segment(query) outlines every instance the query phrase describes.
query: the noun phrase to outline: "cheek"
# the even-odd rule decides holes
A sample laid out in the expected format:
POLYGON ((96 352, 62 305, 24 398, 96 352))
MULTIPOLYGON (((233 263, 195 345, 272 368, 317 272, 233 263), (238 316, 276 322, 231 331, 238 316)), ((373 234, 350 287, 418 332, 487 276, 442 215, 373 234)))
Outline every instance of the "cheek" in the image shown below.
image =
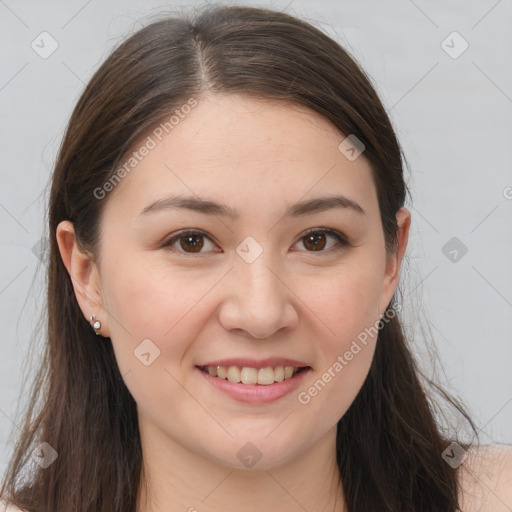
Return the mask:
POLYGON ((358 266, 347 267, 331 276, 328 287, 325 283, 318 282, 316 287, 310 287, 308 306, 317 313, 320 320, 316 325, 321 327, 323 335, 314 332, 316 343, 316 359, 319 363, 312 375, 299 391, 298 402, 303 405, 311 416, 321 413, 326 425, 334 425, 347 410, 360 390, 367 376, 373 358, 378 332, 378 322, 380 317, 379 304, 382 282, 382 269, 377 267, 374 261, 374 267, 358 266))
POLYGON ((104 273, 106 277, 104 296, 112 341, 120 367, 128 371, 137 360, 134 355, 140 344, 149 339, 160 351, 160 355, 153 364, 162 363, 164 359, 175 366, 183 357, 188 347, 188 340, 193 340, 202 327, 202 306, 207 300, 209 291, 213 289, 221 276, 210 273, 199 276, 186 271, 171 271, 169 267, 158 263, 150 265, 143 258, 131 259, 116 260, 115 265, 105 266, 104 273))
MULTIPOLYGON (((169 404, 176 408, 190 400, 190 396, 184 392, 179 383, 184 382, 184 372, 181 367, 191 343, 197 336, 202 327, 199 317, 204 314, 201 301, 214 284, 212 277, 192 281, 190 275, 174 273, 142 264, 132 264, 125 261, 117 263, 116 268, 104 269, 108 278, 105 282, 106 298, 111 339, 120 372, 138 407, 149 415, 169 404)), ((161 417, 164 422, 169 420, 167 411, 161 417)))
POLYGON ((305 288, 306 305, 314 311, 325 326, 325 352, 330 353, 334 352, 338 353, 347 350, 351 341, 367 328, 375 324, 380 316, 379 306, 381 298, 383 281, 383 267, 378 265, 376 261, 365 262, 360 259, 354 265, 347 265, 342 268, 332 272, 329 277, 315 282, 310 281, 306 292, 305 288))

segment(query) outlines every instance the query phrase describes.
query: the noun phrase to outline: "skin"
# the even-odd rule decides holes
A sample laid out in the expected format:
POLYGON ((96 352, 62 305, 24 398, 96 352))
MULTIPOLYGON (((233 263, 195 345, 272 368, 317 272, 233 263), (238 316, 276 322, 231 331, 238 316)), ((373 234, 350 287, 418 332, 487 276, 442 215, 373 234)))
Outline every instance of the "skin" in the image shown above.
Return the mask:
POLYGON ((399 228, 397 253, 386 254, 376 191, 370 166, 363 154, 352 162, 337 149, 345 136, 320 115, 300 107, 234 95, 208 95, 108 194, 101 222, 100 257, 96 265, 77 245, 72 224, 66 220, 58 226, 57 237, 62 259, 71 276, 79 305, 87 319, 94 314, 102 323, 101 334, 111 339, 123 379, 137 403, 148 492, 140 488, 139 510, 144 512, 242 510, 293 511, 297 510, 344 511, 344 500, 335 459, 336 423, 347 410, 365 381, 375 349, 375 337, 307 404, 298 403, 297 392, 307 390, 346 351, 361 332, 377 323, 394 294, 409 233, 410 213, 404 207, 397 214, 399 228), (238 403, 212 387, 194 367, 216 359, 235 356, 257 358, 286 356, 304 362, 313 369, 298 390, 272 403, 261 405, 238 403), (141 216, 140 212, 153 201, 178 193, 206 197, 240 210, 238 220, 172 208, 141 216), (366 214, 340 208, 288 219, 283 216, 297 201, 341 193, 359 204, 366 214), (201 253, 187 253, 177 240, 174 250, 162 245, 173 233, 192 228, 206 232, 201 253), (344 247, 324 231, 325 248, 315 251, 303 240, 308 229, 325 227, 340 231, 352 245, 344 247), (160 349, 160 356, 147 367, 134 356, 134 349, 148 337, 160 349), (250 264, 236 253, 237 246, 250 235, 264 251, 250 264), (250 470, 243 465, 236 453, 250 441, 263 456, 250 470))

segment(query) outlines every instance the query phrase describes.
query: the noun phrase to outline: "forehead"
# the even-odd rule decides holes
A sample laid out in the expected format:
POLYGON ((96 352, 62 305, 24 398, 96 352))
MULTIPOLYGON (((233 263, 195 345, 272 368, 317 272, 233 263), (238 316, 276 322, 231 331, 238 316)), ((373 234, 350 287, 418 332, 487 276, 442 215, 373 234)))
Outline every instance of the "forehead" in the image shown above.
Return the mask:
POLYGON ((107 209, 118 209, 130 203, 130 209, 139 212, 151 202, 170 194, 195 195, 211 198, 231 206, 242 212, 252 206, 258 212, 272 204, 294 201, 317 195, 326 195, 336 191, 357 201, 368 212, 375 207, 377 199, 370 165, 363 156, 351 162, 338 148, 345 137, 329 121, 312 110, 290 103, 262 100, 240 95, 225 95, 215 94, 199 100, 193 109, 185 109, 173 118, 167 117, 164 122, 144 135, 126 156, 124 176, 109 194, 107 209), (139 154, 135 162, 133 155, 130 165, 126 165, 134 151, 139 154))

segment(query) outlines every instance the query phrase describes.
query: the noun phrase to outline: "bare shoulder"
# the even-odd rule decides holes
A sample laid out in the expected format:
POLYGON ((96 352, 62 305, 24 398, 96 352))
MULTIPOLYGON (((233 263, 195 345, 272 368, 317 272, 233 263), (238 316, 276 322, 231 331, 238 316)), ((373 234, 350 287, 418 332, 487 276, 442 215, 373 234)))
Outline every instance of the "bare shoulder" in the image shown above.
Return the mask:
POLYGON ((466 459, 459 469, 460 493, 460 507, 463 512, 512 512, 512 445, 482 445, 482 446, 468 450, 466 459))
POLYGON ((12 505, 7 504, 5 501, 0 499, 0 512, 24 512, 24 511, 12 505))

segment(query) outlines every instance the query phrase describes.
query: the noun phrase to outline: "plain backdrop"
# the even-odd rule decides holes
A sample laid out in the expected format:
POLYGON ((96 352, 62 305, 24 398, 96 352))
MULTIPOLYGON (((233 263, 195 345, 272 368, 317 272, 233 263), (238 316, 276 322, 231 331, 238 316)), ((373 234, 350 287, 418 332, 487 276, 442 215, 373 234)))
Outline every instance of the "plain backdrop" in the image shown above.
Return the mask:
MULTIPOLYGON (((414 349, 428 376, 435 374, 429 356, 439 355, 435 372, 443 385, 466 405, 477 423, 483 443, 512 443, 512 173, 512 30, 512 4, 511 0, 453 1, 388 1, 290 0, 286 1, 241 3, 277 8, 307 19, 339 41, 366 69, 389 112, 407 159, 406 180, 412 196, 407 205, 412 213, 412 226, 401 284, 405 326, 414 349)), ((162 13, 172 9, 206 4, 124 0, 21 1, 0 0, 0 139, 1 149, 0 224, 1 228, 0 277, 1 338, 0 343, 0 475, 4 469, 18 428, 16 413, 22 388, 26 390, 34 371, 26 358, 39 359, 31 346, 31 335, 41 339, 45 333, 36 326, 37 317, 45 315, 43 270, 46 196, 45 190, 65 127, 82 88, 115 44, 162 13)))

